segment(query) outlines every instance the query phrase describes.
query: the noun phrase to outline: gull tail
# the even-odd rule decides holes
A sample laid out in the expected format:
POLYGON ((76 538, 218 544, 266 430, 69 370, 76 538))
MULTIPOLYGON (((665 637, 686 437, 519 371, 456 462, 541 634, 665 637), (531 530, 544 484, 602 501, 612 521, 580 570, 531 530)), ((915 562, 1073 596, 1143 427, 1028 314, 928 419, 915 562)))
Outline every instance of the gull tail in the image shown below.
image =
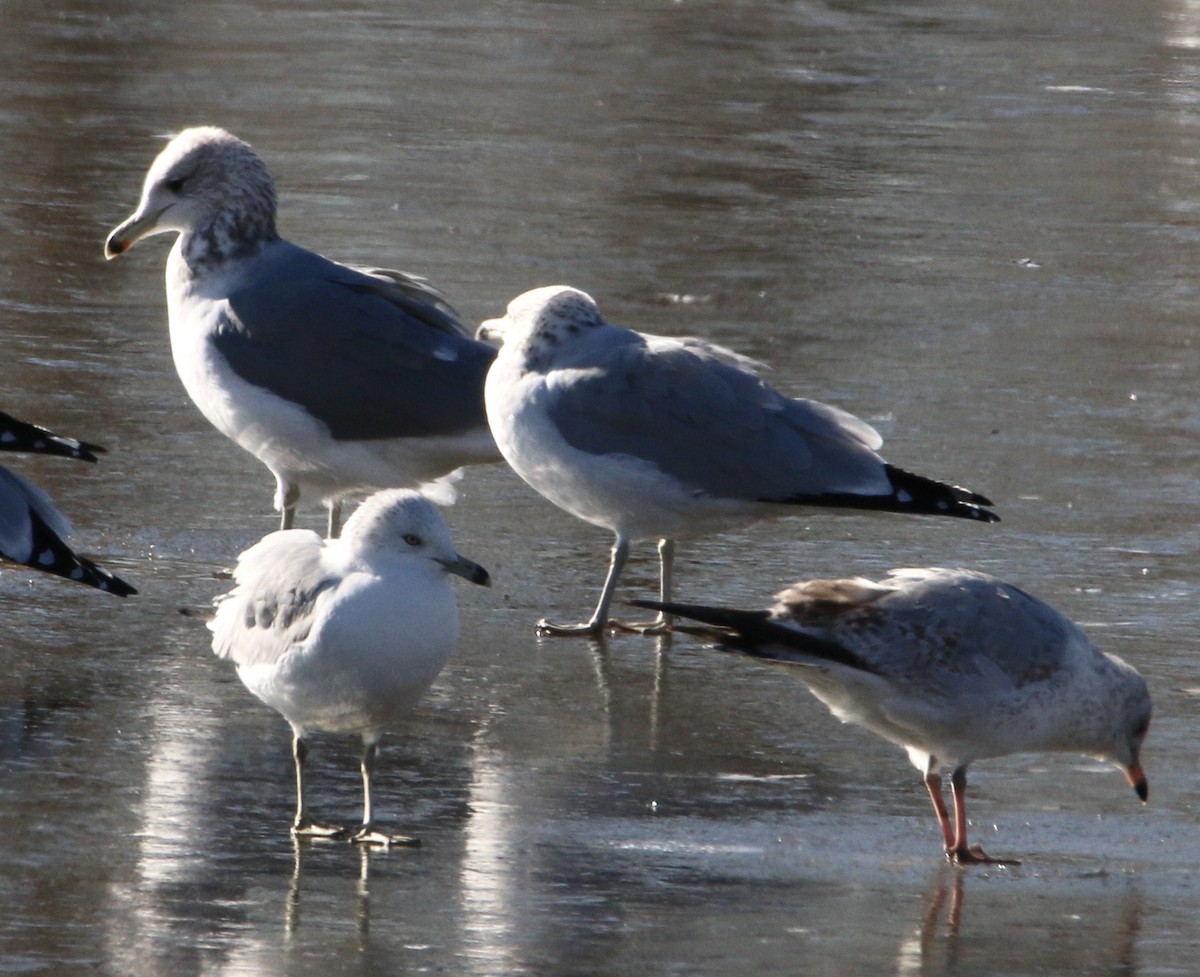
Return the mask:
POLYGON ((773 619, 769 610, 747 611, 703 605, 635 599, 630 604, 715 626, 731 633, 720 635, 721 647, 761 659, 782 663, 812 665, 835 663, 854 669, 873 673, 878 672, 848 648, 831 640, 786 626, 773 619))
POLYGON ((883 495, 865 495, 847 492, 804 494, 781 499, 763 500, 787 504, 827 506, 915 514, 941 515, 971 519, 984 522, 998 522, 1000 517, 989 509, 993 504, 987 497, 964 488, 924 477, 885 463, 884 468, 891 485, 891 492, 883 495))

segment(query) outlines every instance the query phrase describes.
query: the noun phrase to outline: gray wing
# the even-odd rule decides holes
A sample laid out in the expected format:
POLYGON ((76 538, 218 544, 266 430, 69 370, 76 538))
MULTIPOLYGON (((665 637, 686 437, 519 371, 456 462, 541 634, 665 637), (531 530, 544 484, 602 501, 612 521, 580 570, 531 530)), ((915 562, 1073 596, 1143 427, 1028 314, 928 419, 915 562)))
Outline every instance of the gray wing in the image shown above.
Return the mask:
POLYGON ((793 590, 786 610, 794 622, 854 650, 872 671, 885 676, 897 686, 923 695, 944 694, 967 697, 986 683, 989 696, 1054 680, 1072 667, 1071 650, 1079 632, 1075 625, 1057 611, 1018 588, 983 574, 959 570, 912 570, 894 572, 859 604, 838 609, 815 602, 796 601, 793 590))
POLYGON ((239 377, 299 405, 328 426, 334 439, 355 440, 453 435, 486 425, 482 386, 496 350, 468 337, 453 310, 432 286, 398 272, 379 270, 362 273, 280 240, 265 248, 252 274, 228 297, 228 311, 211 340, 239 377))
POLYGON ((31 518, 35 516, 45 524, 49 531, 60 537, 69 536, 71 529, 69 521, 59 510, 46 492, 5 468, 0 467, 0 554, 16 562, 25 563, 32 556, 32 544, 30 530, 31 518))
POLYGON ((335 591, 341 579, 328 571, 322 559, 323 542, 310 530, 290 530, 271 534, 240 555, 235 574, 236 587, 228 593, 215 599, 216 613, 208 625, 213 634, 213 650, 219 657, 231 660, 240 667, 261 664, 272 664, 309 637, 329 596, 335 591))
POLYGON ((571 365, 581 368, 549 375, 547 410, 566 442, 591 454, 622 454, 644 459, 688 485, 711 495, 766 501, 833 492, 880 493, 891 491, 882 461, 873 449, 880 440, 870 425, 838 409, 813 401, 788 399, 764 383, 744 358, 696 340, 674 340, 617 330, 621 336, 596 360, 571 365))

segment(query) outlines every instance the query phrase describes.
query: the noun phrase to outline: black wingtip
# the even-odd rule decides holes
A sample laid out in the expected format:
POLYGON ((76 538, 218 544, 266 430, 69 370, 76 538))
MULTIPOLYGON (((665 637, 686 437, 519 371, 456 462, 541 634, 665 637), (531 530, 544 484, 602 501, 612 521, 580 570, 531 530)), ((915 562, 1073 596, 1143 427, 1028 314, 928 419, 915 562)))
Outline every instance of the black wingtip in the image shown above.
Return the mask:
POLYGON ((852 493, 824 493, 794 496, 783 499, 768 499, 760 500, 785 504, 808 505, 924 515, 940 515, 973 520, 986 523, 1000 522, 1000 517, 989 509, 994 505, 986 496, 961 487, 920 476, 886 463, 885 468, 893 491, 883 495, 863 495, 852 493))
POLYGON ((720 628, 730 634, 721 636, 721 648, 764 660, 786 664, 813 664, 814 660, 839 664, 861 671, 877 673, 875 669, 849 649, 836 642, 808 632, 789 627, 774 620, 770 610, 746 611, 712 606, 634 599, 630 604, 701 622, 720 628))
POLYGON ((106 453, 107 449, 102 446, 86 442, 78 441, 76 451, 73 457, 85 461, 94 463, 99 461, 97 455, 106 453))
POLYGON ((94 463, 98 460, 96 454, 106 451, 101 446, 58 435, 48 429, 18 419, 0 410, 0 450, 55 455, 94 463))
POLYGON ((627 602, 633 606, 662 612, 737 632, 766 621, 771 616, 768 610, 745 611, 711 606, 672 602, 664 602, 646 599, 633 599, 627 602))
POLYGON ((29 512, 32 528, 32 548, 30 557, 15 561, 31 568, 78 582, 120 597, 130 596, 139 592, 134 587, 116 575, 74 552, 36 513, 29 512))

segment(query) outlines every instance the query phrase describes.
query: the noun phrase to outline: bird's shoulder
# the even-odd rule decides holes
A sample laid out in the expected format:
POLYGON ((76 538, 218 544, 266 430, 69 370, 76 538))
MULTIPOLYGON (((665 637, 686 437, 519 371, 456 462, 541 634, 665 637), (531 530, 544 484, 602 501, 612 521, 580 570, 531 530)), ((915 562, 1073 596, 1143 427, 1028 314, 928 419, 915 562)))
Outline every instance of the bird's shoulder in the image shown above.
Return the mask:
POLYGON ((209 625, 214 634, 214 650, 221 657, 231 659, 240 665, 273 662, 293 647, 307 639, 315 626, 322 606, 336 591, 345 573, 328 553, 329 547, 316 533, 308 530, 288 530, 273 533, 242 553, 234 572, 235 588, 215 600, 216 613, 209 625))
POLYGON ((698 339, 653 336, 615 327, 606 327, 603 341, 588 342, 560 358, 555 370, 548 373, 545 383, 548 398, 557 409, 585 414, 603 423, 658 427, 668 435, 671 422, 705 425, 709 437, 718 437, 720 425, 742 426, 758 424, 757 415, 764 406, 778 406, 783 399, 762 381, 749 360, 698 339))
POLYGON ((310 337, 323 344, 353 336, 360 342, 366 339, 409 344, 429 355, 452 358, 460 346, 474 344, 456 311, 436 288, 423 279, 399 271, 377 268, 361 269, 346 265, 282 240, 271 242, 248 264, 228 288, 228 327, 263 344, 297 346, 310 337))

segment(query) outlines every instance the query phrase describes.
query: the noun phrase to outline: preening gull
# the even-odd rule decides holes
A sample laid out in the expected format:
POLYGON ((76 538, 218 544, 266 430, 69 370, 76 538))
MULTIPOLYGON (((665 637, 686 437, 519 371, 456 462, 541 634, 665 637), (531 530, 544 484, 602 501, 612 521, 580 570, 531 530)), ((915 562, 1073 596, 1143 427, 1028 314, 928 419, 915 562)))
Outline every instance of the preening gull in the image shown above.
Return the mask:
POLYGON ((372 495, 348 518, 340 539, 323 540, 311 530, 283 530, 272 533, 241 554, 234 574, 235 588, 216 600, 217 611, 211 623, 214 653, 235 663, 240 679, 253 694, 283 715, 292 728, 297 800, 292 833, 303 836, 350 837, 355 842, 373 844, 414 844, 413 839, 380 832, 373 823, 372 780, 378 744, 383 734, 400 723, 443 668, 459 638, 459 624, 455 593, 446 575, 455 574, 477 584, 490 585, 485 569, 457 554, 444 521, 429 501, 412 490, 390 489, 372 495), (364 747, 361 764, 364 798, 363 822, 355 833, 313 822, 306 807, 303 776, 311 730, 360 734, 364 747))
MULTIPOLYGON (((137 594, 136 589, 110 572, 73 552, 64 540, 71 532, 70 522, 59 510, 46 492, 0 465, 0 555, 14 562, 76 581, 119 596, 137 594)), ((104 452, 99 446, 57 435, 41 427, 20 420, 0 411, 0 451, 39 453, 95 462, 97 452, 104 452)))
POLYGON ((500 460, 483 414, 482 385, 495 350, 472 339, 442 295, 425 281, 393 270, 351 268, 289 243, 277 235, 275 185, 264 163, 248 144, 217 127, 186 128, 172 139, 149 168, 137 211, 108 235, 105 257, 116 258, 145 236, 169 231, 179 234, 167 260, 166 289, 172 350, 177 371, 191 399, 214 426, 265 464, 275 477, 282 528, 290 528, 301 493, 316 493, 330 506, 330 535, 336 535, 341 499, 373 489, 438 484, 431 494, 445 502, 454 498, 449 478, 462 465, 500 460))
POLYGON ((478 336, 504 343, 484 385, 488 418, 499 449, 518 474, 545 498, 579 518, 616 534, 608 575, 591 620, 579 625, 538 624, 544 634, 598 634, 610 625, 658 631, 670 624, 663 616, 648 625, 624 625, 608 621, 614 590, 633 540, 659 539, 662 601, 670 601, 675 539, 735 529, 766 517, 792 514, 794 506, 824 506, 997 520, 984 496, 897 469, 875 453, 883 440, 866 422, 827 404, 782 396, 761 379, 752 360, 698 339, 653 336, 606 324, 591 296, 568 286, 551 286, 528 291, 510 302, 505 317, 483 322, 478 336))
POLYGON ((855 723, 906 749, 913 764, 922 772, 943 836, 947 857, 956 862, 1009 862, 989 858, 979 846, 968 846, 965 804, 968 765, 974 760, 1020 753, 1050 751, 1080 753, 1117 764, 1143 803, 1149 792, 1139 757, 1152 712, 1146 683, 1134 668, 1115 656, 1099 652, 1078 627, 1059 612, 1016 587, 979 572, 926 568, 895 570, 880 583, 860 578, 801 582, 780 593, 772 610, 751 611, 655 601, 632 602, 728 629, 727 647, 762 659, 795 666, 812 693, 842 721, 855 723), (954 814, 953 829, 942 795, 942 767, 950 767, 954 814))

